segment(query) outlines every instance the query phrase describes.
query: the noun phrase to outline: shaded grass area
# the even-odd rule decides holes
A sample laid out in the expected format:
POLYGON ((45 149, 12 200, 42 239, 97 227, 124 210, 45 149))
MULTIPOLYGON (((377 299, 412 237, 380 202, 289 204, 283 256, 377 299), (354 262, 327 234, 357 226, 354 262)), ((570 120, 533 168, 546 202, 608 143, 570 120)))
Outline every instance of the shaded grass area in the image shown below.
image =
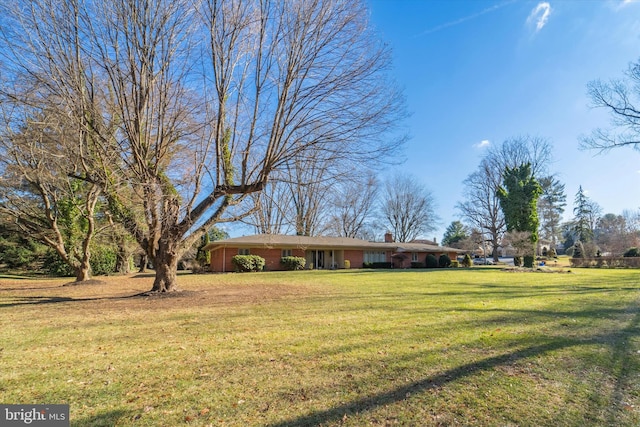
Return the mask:
POLYGON ((632 270, 575 270, 570 274, 516 273, 484 268, 463 270, 302 272, 180 276, 183 292, 169 297, 133 297, 151 287, 152 277, 109 277, 106 285, 61 286, 65 281, 15 281, 0 279, 0 401, 10 403, 70 403, 72 426, 157 425, 299 426, 314 425, 542 425, 555 426, 602 425, 631 426, 640 425, 640 273, 632 270))

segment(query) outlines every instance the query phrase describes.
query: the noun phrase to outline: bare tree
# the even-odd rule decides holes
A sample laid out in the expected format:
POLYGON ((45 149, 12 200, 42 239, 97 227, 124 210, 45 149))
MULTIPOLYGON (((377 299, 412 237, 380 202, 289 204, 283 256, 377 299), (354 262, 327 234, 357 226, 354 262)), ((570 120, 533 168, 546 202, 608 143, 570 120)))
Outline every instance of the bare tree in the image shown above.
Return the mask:
POLYGON ((502 244, 509 247, 513 248, 515 256, 522 257, 532 254, 531 239, 531 233, 527 231, 515 231, 506 232, 504 236, 502 244))
POLYGON ((242 221, 255 228, 256 232, 260 234, 286 234, 289 230, 289 224, 287 220, 288 213, 291 208, 290 192, 281 182, 277 175, 272 177, 261 192, 252 194, 247 199, 247 203, 253 204, 255 207, 250 215, 246 216, 242 221))
POLYGON ((311 236, 322 234, 326 223, 327 208, 330 196, 330 190, 333 180, 325 162, 319 159, 311 158, 297 159, 287 166, 287 174, 289 178, 284 184, 289 194, 292 208, 289 221, 294 227, 296 235, 311 236))
POLYGON ((109 2, 34 0, 28 9, 5 4, 1 10, 7 18, 1 49, 11 70, 3 72, 13 84, 4 86, 4 98, 35 103, 23 96, 22 81, 57 101, 50 105, 65 111, 84 136, 77 148, 85 171, 77 176, 100 187, 114 216, 135 238, 155 264, 156 275, 152 291, 162 292, 175 290, 178 259, 214 224, 240 218, 249 212, 227 211, 230 206, 239 206, 247 195, 262 190, 272 174, 297 158, 320 152, 331 153, 332 161, 355 160, 393 151, 402 140, 389 133, 401 113, 402 100, 385 75, 391 57, 368 28, 366 10, 362 2, 325 1, 189 0, 116 0, 109 2), (144 216, 136 215, 141 206, 144 216))
POLYGON ((549 141, 543 138, 526 135, 507 139, 500 145, 490 148, 485 157, 490 164, 499 171, 503 171, 507 168, 516 168, 526 164, 530 164, 532 176, 538 179, 547 175, 547 171, 552 159, 553 148, 549 141))
POLYGON ((627 249, 631 247, 640 247, 640 209, 636 210, 624 210, 622 213, 623 218, 625 219, 626 229, 626 233, 628 240, 626 245, 627 249))
POLYGON ((505 230, 506 223, 501 209, 497 191, 501 183, 501 170, 497 169, 488 161, 484 159, 477 170, 468 176, 463 183, 464 187, 463 192, 465 200, 456 205, 462 216, 474 228, 479 230, 483 236, 487 235, 487 240, 492 248, 493 260, 498 261, 500 243, 505 230))
POLYGON ((361 238, 367 238, 371 233, 370 227, 368 223, 372 218, 374 211, 378 193, 378 183, 373 173, 369 173, 360 180, 352 180, 344 183, 336 189, 333 199, 333 213, 331 221, 331 226, 334 234, 342 237, 361 238))
POLYGON ((396 241, 401 242, 408 242, 426 233, 435 229, 438 219, 435 213, 435 201, 431 192, 424 186, 417 182, 415 178, 408 175, 398 174, 387 180, 381 194, 380 211, 385 223, 393 234, 396 241))
POLYGON ((594 232, 595 242, 602 252, 612 255, 620 256, 631 246, 625 217, 621 215, 616 215, 612 213, 608 213, 599 218, 594 232))
POLYGON ((595 80, 588 84, 588 95, 591 101, 591 106, 595 108, 602 108, 609 112, 611 121, 611 128, 607 129, 600 128, 594 129, 590 135, 581 138, 581 148, 594 149, 600 152, 604 152, 614 148, 630 147, 640 151, 640 61, 630 64, 622 79, 613 79, 609 81, 595 80))

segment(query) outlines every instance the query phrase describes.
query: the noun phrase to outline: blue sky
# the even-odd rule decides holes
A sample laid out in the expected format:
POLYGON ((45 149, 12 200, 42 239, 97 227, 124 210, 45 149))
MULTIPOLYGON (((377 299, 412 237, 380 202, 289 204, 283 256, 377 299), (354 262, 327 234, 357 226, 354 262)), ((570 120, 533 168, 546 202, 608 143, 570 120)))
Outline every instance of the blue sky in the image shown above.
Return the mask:
POLYGON ((555 147, 554 162, 550 168, 566 186, 567 197, 566 220, 572 216, 573 200, 580 184, 590 198, 601 205, 605 213, 621 213, 625 209, 640 209, 640 152, 625 148, 602 154, 579 150, 579 137, 590 133, 594 127, 607 127, 609 118, 605 111, 591 108, 585 90, 590 80, 620 78, 630 63, 640 59, 640 1, 606 0, 493 1, 473 0, 368 0, 372 22, 380 36, 392 48, 395 79, 404 90, 411 115, 406 122, 411 138, 406 148, 407 161, 402 166, 402 170, 413 175, 433 192, 441 222, 437 230, 426 237, 437 237, 439 242, 447 225, 460 217, 454 206, 462 199, 462 181, 475 170, 487 147, 522 134, 547 138, 555 147))

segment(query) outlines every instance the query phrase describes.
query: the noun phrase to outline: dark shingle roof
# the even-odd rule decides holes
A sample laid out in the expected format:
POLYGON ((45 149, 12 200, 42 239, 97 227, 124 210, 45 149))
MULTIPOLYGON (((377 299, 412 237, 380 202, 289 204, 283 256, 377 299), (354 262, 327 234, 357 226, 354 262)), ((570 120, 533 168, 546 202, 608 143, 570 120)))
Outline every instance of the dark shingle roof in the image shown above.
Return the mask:
POLYGON ((359 239, 340 237, 314 236, 315 237, 291 235, 259 234, 255 235, 232 238, 220 241, 213 241, 204 248, 206 250, 213 250, 224 247, 238 247, 293 248, 316 249, 352 249, 375 250, 389 250, 397 252, 460 252, 459 249, 419 243, 402 243, 394 242, 390 243, 380 242, 372 242, 359 239))

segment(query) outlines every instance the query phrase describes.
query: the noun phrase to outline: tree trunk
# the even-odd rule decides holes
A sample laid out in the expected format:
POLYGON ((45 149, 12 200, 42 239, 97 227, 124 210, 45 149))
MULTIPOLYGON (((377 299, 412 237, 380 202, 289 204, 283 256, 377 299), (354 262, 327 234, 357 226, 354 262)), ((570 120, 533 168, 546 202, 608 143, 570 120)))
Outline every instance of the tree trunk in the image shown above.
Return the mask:
POLYGON ((160 242, 160 244, 154 260, 155 274, 155 279, 151 292, 169 292, 178 290, 177 287, 177 267, 179 259, 176 252, 174 245, 168 245, 160 242))
POLYGON ((90 271, 90 266, 87 259, 87 262, 82 262, 75 268, 76 278, 76 282, 80 282, 88 280, 91 278, 90 271))
POLYGON ((130 262, 131 256, 129 252, 124 248, 120 247, 116 254, 116 263, 114 269, 116 273, 123 274, 127 274, 131 272, 131 267, 130 262))
POLYGON ((148 255, 146 253, 142 253, 140 257, 139 269, 138 272, 141 273, 145 273, 147 270, 148 259, 148 255))
POLYGON ((494 232, 492 233, 491 234, 491 243, 493 248, 492 253, 493 261, 498 263, 499 259, 499 237, 498 232, 494 232))

